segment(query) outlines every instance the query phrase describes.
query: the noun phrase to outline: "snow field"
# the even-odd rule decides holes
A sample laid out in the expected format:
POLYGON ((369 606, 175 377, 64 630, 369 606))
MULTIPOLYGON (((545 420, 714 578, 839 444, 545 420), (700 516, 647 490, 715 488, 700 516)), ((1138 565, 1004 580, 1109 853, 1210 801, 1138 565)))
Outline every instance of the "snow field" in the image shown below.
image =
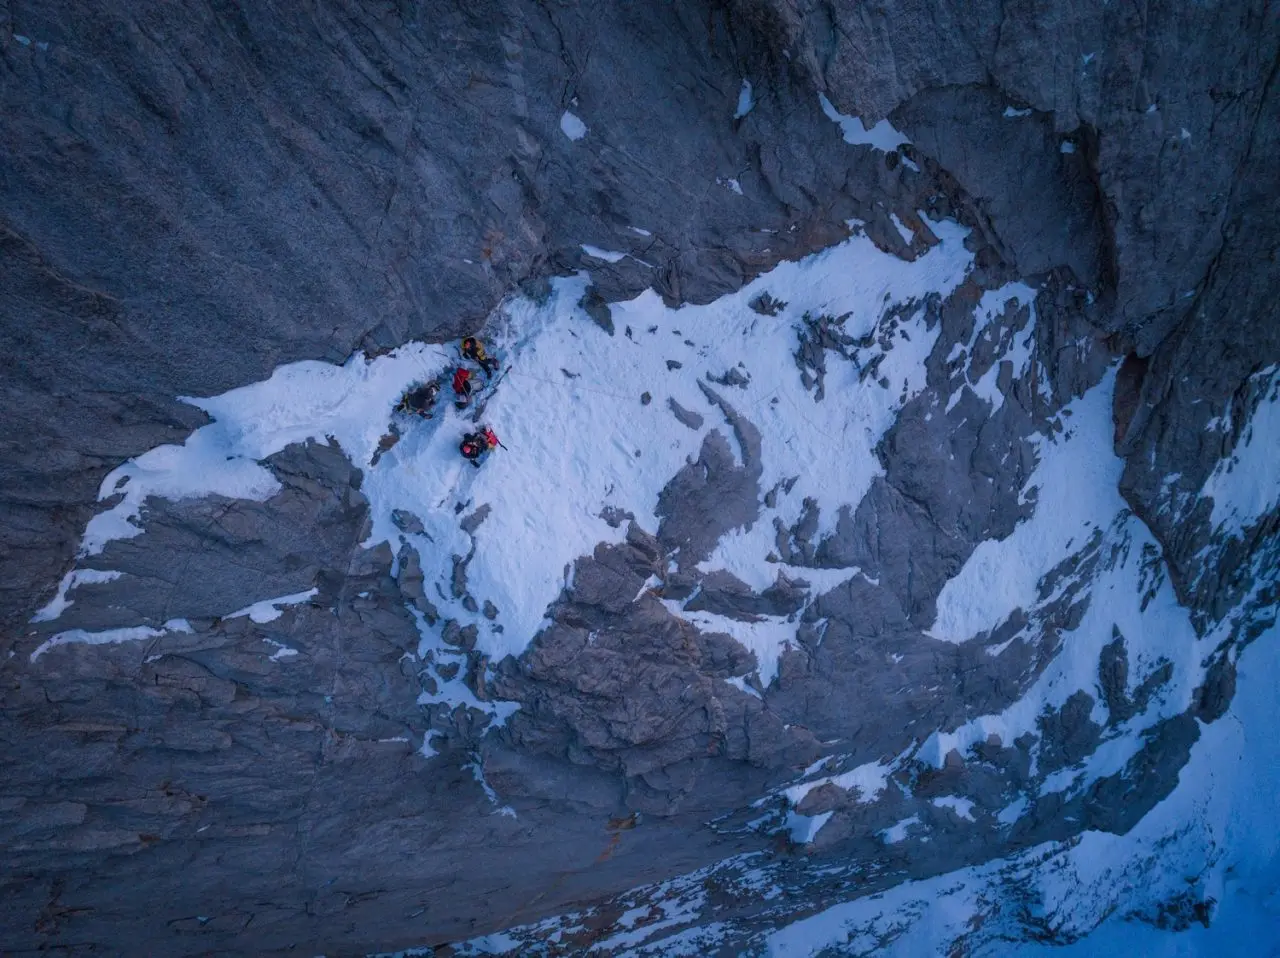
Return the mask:
POLYGON ((1061 417, 1067 429, 1061 435, 1042 437, 1038 443, 1038 462, 1023 495, 1024 502, 1034 489, 1036 505, 1032 518, 1019 524, 1007 539, 980 542, 958 574, 946 583, 938 599, 936 619, 928 634, 939 640, 959 643, 996 628, 1018 607, 1029 611, 1037 602, 1039 580, 1075 548, 1082 546, 1093 530, 1108 528, 1119 513, 1128 510, 1117 488, 1123 465, 1113 453, 1110 442, 1099 442, 1110 427, 1114 372, 1102 384, 1068 406, 1061 417))
MULTIPOLYGON (((753 525, 725 537, 702 568, 726 568, 756 588, 766 588, 781 571, 823 590, 858 574, 858 570, 802 570, 764 561, 774 546, 773 517, 793 525, 807 496, 820 505, 820 536, 833 531, 839 507, 856 505, 880 469, 872 450, 905 402, 924 386, 924 364, 939 331, 925 329, 921 312, 901 324, 878 372, 890 385, 859 381, 857 366, 829 352, 824 402, 804 388, 794 357, 799 320, 807 314, 849 315, 843 329, 854 337, 873 331, 888 307, 953 291, 971 266, 964 228, 946 221, 930 225, 941 243, 912 262, 899 261, 859 236, 798 262, 784 263, 739 291, 705 306, 668 309, 652 291, 612 308, 615 336, 595 325, 578 306, 587 286, 584 275, 556 280, 546 302, 513 299, 496 315, 490 337, 507 362, 498 387, 485 395, 485 417, 505 443, 476 471, 459 456, 456 445, 473 422, 443 400, 432 421, 392 415, 407 386, 447 374, 457 361, 452 348, 414 343, 373 359, 358 354, 342 366, 310 361, 281 366, 268 379, 211 398, 188 399, 214 419, 179 445, 161 446, 119 467, 102 483, 101 498, 122 497, 88 524, 80 554, 98 555, 110 540, 140 535, 146 498, 184 499, 214 494, 262 501, 280 489, 264 460, 293 443, 334 441, 365 474, 361 489, 371 503, 371 533, 364 546, 412 544, 420 556, 428 598, 444 619, 478 628, 477 648, 494 660, 522 651, 544 623, 545 612, 567 583, 574 560, 626 535, 599 517, 606 506, 631 512, 649 532, 657 529, 655 510, 661 490, 715 429, 727 437, 740 463, 746 455, 722 413, 700 386, 734 369, 747 385, 710 387, 761 431, 761 494, 789 479, 795 486, 753 525), (789 305, 775 318, 754 313, 746 304, 764 290, 789 305), (470 612, 454 588, 455 561, 467 560, 465 590, 482 609, 470 612), (668 407, 668 397, 704 418, 698 430, 679 424, 668 407), (391 518, 397 509, 421 520, 422 533, 403 532, 391 518), (394 418, 403 435, 373 463, 373 459, 394 418), (459 522, 485 506, 489 512, 470 535, 459 522)), ((758 654, 762 682, 773 678, 779 649, 794 636, 794 625, 783 620, 746 623, 718 619, 697 623, 732 633, 758 654)), ((451 655, 436 626, 420 618, 421 654, 451 655)), ((259 620, 299 597, 246 601, 240 612, 259 620)), ((484 708, 456 677, 434 699, 484 708)))
POLYGON ((1073 794, 1096 779, 1119 772, 1143 744, 1141 733, 1163 719, 1185 710, 1202 675, 1201 646, 1186 610, 1180 606, 1163 569, 1159 546, 1145 525, 1129 512, 1118 491, 1121 464, 1112 451, 1111 403, 1115 373, 1064 410, 1065 432, 1042 440, 1039 463, 1028 484, 1039 488, 1035 513, 1004 540, 982 542, 956 576, 942 589, 933 636, 958 643, 999 626, 1018 607, 1030 612, 1060 595, 1070 577, 1041 601, 1038 583, 1055 565, 1084 548, 1096 531, 1102 534, 1098 552, 1102 558, 1091 575, 1089 606, 1077 628, 1062 635, 1062 648, 1025 695, 999 715, 980 716, 951 731, 934 731, 915 756, 940 768, 952 748, 962 754, 994 734, 1007 746, 1026 731, 1038 735, 1036 720, 1045 708, 1058 709, 1079 689, 1094 697, 1093 721, 1103 723, 1108 719, 1098 678, 1099 655, 1118 630, 1124 636, 1129 663, 1129 694, 1163 662, 1172 665, 1172 675, 1145 712, 1128 720, 1078 768, 1063 769, 1046 778, 1040 794, 1063 791, 1073 794))
POLYGON ((859 955, 862 949, 892 958, 947 954, 955 941, 973 932, 975 914, 994 932, 972 952, 976 956, 1028 958, 1089 958, 1106 955, 1145 955, 1154 958, 1249 958, 1272 954, 1280 933, 1280 835, 1274 827, 1275 796, 1280 793, 1280 744, 1272 732, 1275 687, 1280 684, 1280 627, 1273 626, 1241 654, 1237 692, 1224 719, 1201 727, 1201 734, 1173 792, 1124 836, 1087 831, 1078 842, 1061 847, 1037 846, 1012 858, 901 885, 877 895, 841 904, 768 934, 764 951, 771 958, 808 958, 832 949, 859 955), (1154 916, 1162 904, 1188 892, 1217 902, 1209 928, 1194 924, 1182 933, 1131 920, 1135 914, 1154 916), (1073 945, 1018 942, 1027 932, 1018 901, 1036 901, 1033 917, 1045 919, 1063 941, 1088 934, 1073 945))

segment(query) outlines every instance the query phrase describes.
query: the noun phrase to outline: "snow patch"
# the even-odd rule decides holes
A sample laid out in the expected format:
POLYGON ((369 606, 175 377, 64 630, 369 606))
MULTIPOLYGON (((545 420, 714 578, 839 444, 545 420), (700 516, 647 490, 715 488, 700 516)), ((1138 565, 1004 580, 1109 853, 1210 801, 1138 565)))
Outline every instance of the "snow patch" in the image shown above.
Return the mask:
POLYGON ((274 621, 283 615, 284 607, 302 603, 318 594, 318 587, 306 591, 270 599, 261 600, 243 608, 224 617, 226 619, 247 616, 255 623, 264 624, 274 621))
POLYGON ((41 656, 52 649, 63 645, 76 644, 95 645, 116 644, 159 637, 169 633, 189 633, 193 631, 186 619, 170 619, 159 629, 142 626, 119 628, 93 632, 77 629, 65 631, 57 634, 40 645, 30 656, 30 661, 34 662, 41 656))
POLYGON ((879 832, 884 844, 896 844, 905 840, 912 829, 920 824, 920 819, 918 815, 913 815, 879 832))
POLYGON ((1116 515, 1127 508, 1117 489, 1123 464, 1114 454, 1110 441, 1101 440, 1112 431, 1111 406, 1114 370, 1103 384, 1069 405, 1068 427, 1062 435, 1042 437, 1038 445, 1039 460, 1026 488, 1037 490, 1037 506, 1032 518, 1019 524, 1007 539, 981 541, 955 577, 947 581, 938 599, 935 622, 926 634, 942 641, 960 643, 996 628, 1018 608, 1029 609, 1037 602, 1037 586, 1043 576, 1068 554, 1071 543, 1083 543, 1093 530, 1107 527, 1116 515))
POLYGON ((807 816, 792 812, 788 813, 785 825, 793 842, 799 844, 811 843, 821 829, 832 818, 833 812, 829 811, 813 816, 807 816))
MULTIPOLYGON (((952 749, 962 755, 993 736, 1006 748, 1025 733, 1036 733, 1042 711, 1059 709, 1075 692, 1084 691, 1095 700, 1094 721, 1107 720, 1097 672, 1101 651, 1118 633, 1124 637, 1134 687, 1160 667, 1168 666, 1170 675, 1144 711, 1117 728, 1082 764, 1049 775, 1040 793, 1065 792, 1068 798, 1102 777, 1121 772, 1144 744, 1143 734, 1163 720, 1187 710, 1203 674, 1198 635, 1170 583, 1158 542, 1118 494, 1121 463, 1113 454, 1111 409, 1115 369, 1098 386, 1070 405, 1066 432, 1041 444, 1041 457, 1030 483, 1040 486, 1035 513, 1004 540, 982 542, 939 598, 933 636, 957 642, 997 627, 1018 607, 1029 613, 1031 635, 1041 636, 1035 617, 1041 607, 1062 598, 1069 587, 1077 586, 1091 598, 1076 628, 1059 633, 1054 657, 1023 697, 998 714, 977 717, 952 730, 936 730, 922 744, 915 757, 941 769, 952 749), (1057 579, 1044 582, 1044 575, 1056 567, 1057 579)), ((1006 809, 999 821, 1022 812, 1006 809)))
POLYGON ((974 818, 972 812, 975 804, 971 799, 955 796, 944 796, 932 799, 931 803, 937 807, 951 810, 962 819, 973 822, 974 818))
POLYGON ((767 689, 777 674, 778 664, 782 651, 795 642, 797 626, 782 616, 761 616, 758 621, 748 622, 705 611, 685 611, 681 603, 663 599, 663 604, 674 615, 696 626, 703 632, 728 634, 755 655, 761 685, 767 689))
POLYGON ((868 129, 860 118, 841 114, 824 94, 819 93, 819 98, 823 113, 840 127, 845 142, 854 145, 863 145, 887 152, 893 151, 904 145, 908 145, 912 142, 903 134, 895 129, 887 118, 881 120, 872 127, 868 129))
MULTIPOLYGON (((976 308, 974 329, 968 340, 954 345, 947 361, 957 359, 966 349, 971 356, 976 344, 987 332, 997 318, 1003 316, 1010 301, 1029 308, 1029 316, 1025 325, 1015 332, 1007 333, 1009 339, 996 353, 995 361, 975 382, 970 371, 966 372, 965 383, 977 396, 991 405, 993 412, 1003 406, 1004 396, 998 385, 1002 364, 1008 361, 1012 377, 1015 381, 1025 375, 1032 360, 1036 319, 1035 302, 1037 291, 1021 282, 1012 282, 998 289, 984 292, 976 308)), ((949 413, 959 401, 963 393, 963 389, 955 389, 945 410, 949 413)), ((1041 366, 1039 382, 1047 381, 1047 374, 1041 366)))
POLYGON ((891 213, 890 216, 892 222, 902 238, 905 244, 910 245, 914 239, 915 235, 914 231, 907 227, 898 216, 896 213, 891 213))
POLYGON ((835 775, 827 776, 787 788, 784 793, 788 802, 794 807, 799 806, 810 792, 829 783, 845 791, 855 791, 859 803, 868 803, 875 802, 887 786, 889 777, 894 767, 893 763, 872 762, 858 766, 850 771, 835 775))
POLYGON ((563 134, 572 141, 578 141, 584 138, 588 131, 587 125, 575 114, 566 110, 561 114, 559 125, 563 134))
POLYGON ((581 248, 586 255, 611 263, 617 263, 629 255, 624 252, 612 251, 586 244, 582 244, 581 248))
POLYGON ((755 104, 751 82, 744 78, 741 85, 734 118, 736 120, 743 118, 754 108, 755 104))
POLYGON ((272 661, 279 661, 300 655, 299 651, 280 642, 269 638, 263 638, 264 643, 271 645, 276 650, 268 657, 272 661))
MULTIPOLYGON (((626 533, 599 518, 605 506, 632 513, 643 528, 655 529, 658 495, 715 429, 737 446, 731 425, 699 386, 735 367, 750 377, 744 386, 713 387, 761 431, 761 489, 795 478, 795 484, 760 521, 723 539, 714 557, 754 586, 768 588, 779 570, 829 589, 857 574, 857 570, 800 570, 766 562, 775 517, 790 525, 799 520, 805 496, 820 503, 820 535, 833 531, 841 505, 856 504, 880 470, 874 449, 903 403, 925 386, 925 361, 939 332, 926 329, 921 312, 902 324, 879 369, 891 386, 860 382, 856 366, 838 358, 828 363, 827 398, 819 403, 801 381, 794 360, 799 316, 849 313, 844 330, 857 337, 875 329, 883 309, 955 290, 971 264, 963 226, 944 220, 931 227, 941 242, 911 263, 883 253, 863 235, 797 262, 785 262, 736 292, 707 305, 669 309, 652 290, 610 308, 617 328, 631 327, 644 349, 591 323, 579 306, 589 282, 585 275, 554 279, 550 296, 540 303, 516 297, 492 318, 490 337, 507 370, 496 390, 484 393, 485 416, 506 443, 477 471, 458 456, 458 439, 473 423, 446 403, 433 420, 398 420, 402 438, 373 462, 401 394, 412 384, 449 375, 457 356, 439 346, 413 342, 376 358, 357 355, 341 366, 311 360, 280 367, 267 379, 214 397, 189 400, 213 419, 181 444, 159 447, 118 468, 103 485, 104 499, 120 488, 123 499, 89 522, 81 553, 97 551, 115 535, 138 535, 143 501, 149 496, 269 498, 280 486, 262 461, 296 442, 333 442, 365 473, 361 491, 369 499, 371 530, 364 547, 411 545, 418 552, 427 591, 442 613, 435 626, 419 620, 424 647, 443 661, 457 652, 440 639, 444 620, 479 630, 475 647, 495 661, 523 650, 545 623, 545 611, 566 585, 565 570, 601 542, 620 542, 626 533), (642 392, 668 396, 707 419, 701 430, 673 429, 664 403, 640 405, 642 392), (497 619, 469 610, 452 591, 454 556, 469 556, 465 586, 478 607, 491 601, 497 619), (790 304, 780 317, 765 319, 747 307, 765 290, 790 304), (404 533, 391 518, 400 509, 421 519, 423 533, 404 533), (563 435, 605 437, 566 455, 563 435), (486 504, 491 512, 470 534, 459 521, 486 504)), ((794 626, 775 619, 737 630, 761 657, 762 677, 772 675, 779 646, 794 635, 794 626)), ((500 713, 493 703, 480 703, 457 678, 443 684, 439 700, 500 713)), ((248 606, 236 614, 274 617, 286 597, 248 606)))
POLYGON ((104 583, 120 578, 123 573, 116 571, 89 569, 75 569, 65 574, 60 582, 56 595, 31 618, 32 623, 51 621, 57 619, 75 601, 68 597, 69 592, 82 584, 104 583))

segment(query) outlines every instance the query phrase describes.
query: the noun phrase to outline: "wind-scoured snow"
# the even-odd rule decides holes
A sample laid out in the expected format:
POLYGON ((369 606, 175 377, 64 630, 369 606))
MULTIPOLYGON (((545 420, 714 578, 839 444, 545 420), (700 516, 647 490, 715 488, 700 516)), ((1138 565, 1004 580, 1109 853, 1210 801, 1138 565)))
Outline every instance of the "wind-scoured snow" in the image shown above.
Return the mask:
POLYGON ((903 134, 894 128, 886 117, 868 129, 860 118, 840 113, 823 93, 818 94, 823 113, 840 127, 844 140, 851 145, 863 145, 887 152, 894 151, 904 144, 909 145, 911 141, 903 134))

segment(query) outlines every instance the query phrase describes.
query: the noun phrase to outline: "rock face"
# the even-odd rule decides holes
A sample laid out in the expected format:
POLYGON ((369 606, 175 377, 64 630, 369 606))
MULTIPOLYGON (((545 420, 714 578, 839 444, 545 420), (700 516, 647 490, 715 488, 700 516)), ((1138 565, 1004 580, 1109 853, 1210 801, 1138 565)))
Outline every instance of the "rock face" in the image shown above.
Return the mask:
MULTIPOLYGON (((764 854, 799 915, 842 899, 1097 830, 1124 833, 1171 791, 1204 723, 1224 715, 1236 686, 1235 657, 1275 614, 1280 512, 1273 505, 1228 537, 1202 493, 1275 390, 1280 24, 1261 0, 1140 10, 1109 4, 817 4, 763 0, 655 5, 547 3, 236 5, 49 6, 0 4, 0 106, 7 120, 0 191, 0 315, 11 355, 0 415, 0 735, 8 774, 0 787, 0 950, 346 954, 454 942, 601 902, 562 942, 585 949, 634 906, 627 890, 703 873, 699 915, 747 928, 723 953, 746 953, 762 904, 734 863, 764 854), (56 625, 32 621, 69 570, 104 477, 125 459, 185 438, 208 417, 177 397, 222 394, 297 359, 331 360, 473 330, 506 295, 544 296, 546 277, 586 270, 592 283, 583 309, 618 338, 635 336, 608 308, 651 287, 670 305, 709 302, 771 268, 861 232, 899 258, 928 256, 939 218, 965 222, 975 266, 953 292, 889 308, 865 338, 842 333, 839 317, 804 317, 794 374, 828 402, 830 369, 852 363, 867 384, 911 322, 935 335, 919 394, 906 400, 875 450, 878 472, 865 495, 828 517, 814 503, 772 531, 778 574, 764 590, 703 564, 727 533, 756 524, 791 487, 762 485, 760 411, 739 402, 747 371, 706 377, 702 413, 656 398, 673 431, 707 431, 698 454, 666 481, 652 519, 615 510, 604 517, 622 538, 579 558, 522 656, 485 661, 473 626, 445 625, 441 646, 425 652, 419 629, 452 597, 494 622, 503 611, 468 594, 468 555, 453 556, 452 596, 433 593, 414 547, 364 549, 371 522, 362 469, 333 444, 298 442, 266 460, 281 489, 263 502, 217 497, 148 503, 144 531, 90 558, 56 625), (1071 428, 1065 409, 1124 359, 1113 393, 1120 492, 1154 539, 1091 538, 1037 583, 1037 602, 963 643, 934 638, 941 593, 986 540, 1006 540, 1037 505, 1024 495, 1042 437, 1071 428), (1023 800, 1090 757, 1125 722, 1161 709, 1182 652, 1140 663, 1117 625, 1084 689, 1035 717, 1028 737, 958 742, 931 762, 919 744, 1014 703, 1034 685, 1091 607, 1090 581, 1148 547, 1202 635, 1224 636, 1188 705, 1160 712, 1133 755, 1082 793, 1023 800), (679 611, 740 623, 785 620, 796 632, 766 680, 758 652, 679 611), (911 142, 889 151, 842 142, 832 111, 899 128, 911 142), (978 329, 979 304, 1018 279, 1035 279, 1034 304, 1006 299, 978 329), (431 697, 455 681, 477 706, 446 707, 431 697), (498 729, 491 703, 519 704, 498 729), (990 373, 1001 401, 976 390, 990 373)), ((475 534, 490 507, 457 502, 461 527, 475 534)), ((397 511, 398 530, 421 535, 422 517, 397 511)), ((758 299, 761 323, 786 305, 758 299)))

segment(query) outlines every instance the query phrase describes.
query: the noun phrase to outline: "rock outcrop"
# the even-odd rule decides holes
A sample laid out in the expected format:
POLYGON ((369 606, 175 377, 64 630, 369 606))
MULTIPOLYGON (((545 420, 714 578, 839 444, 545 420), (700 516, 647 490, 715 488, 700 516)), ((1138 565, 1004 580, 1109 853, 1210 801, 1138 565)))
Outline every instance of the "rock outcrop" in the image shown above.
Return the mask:
MULTIPOLYGON (((171 5, 49 5, 0 3, 0 317, 11 359, 0 408, 0 734, 7 773, 0 787, 0 950, 347 954, 461 940, 602 901, 601 912, 563 940, 581 948, 621 914, 628 889, 765 854, 802 913, 841 899, 1099 829, 1122 834, 1171 791, 1204 722, 1222 717, 1235 687, 1234 655, 1277 603, 1280 510, 1223 536, 1201 491, 1275 387, 1280 24, 1261 0, 1149 10, 1105 4, 841 4, 759 0, 651 5, 483 0, 466 4, 171 5), (909 320, 936 333, 924 383, 876 448, 878 474, 862 500, 774 528, 780 572, 768 590, 699 567, 726 533, 752 525, 784 490, 761 487, 759 413, 735 402, 745 371, 707 379, 703 414, 656 397, 682 434, 725 418, 662 491, 653 522, 621 511, 603 517, 626 538, 581 557, 522 656, 489 663, 456 621, 428 652, 420 626, 441 616, 413 547, 364 549, 371 522, 361 469, 335 445, 297 443, 266 461, 281 490, 263 502, 218 498, 148 502, 144 533, 110 543, 53 628, 32 620, 71 567, 105 475, 128 458, 185 438, 208 418, 178 397, 218 395, 298 359, 335 361, 471 331, 509 294, 545 295, 547 277, 585 270, 592 284, 584 309, 619 338, 609 307, 652 287, 669 305, 709 302, 771 268, 863 231, 883 250, 914 260, 936 243, 924 214, 965 222, 975 266, 953 294, 894 306, 864 340, 841 333, 839 317, 806 317, 795 373, 825 401, 828 364, 854 363, 867 383, 909 320), (1115 452, 1125 459, 1121 490, 1202 631, 1241 613, 1191 705, 1152 724, 1135 755, 1082 794, 1017 804, 1159 698, 1173 665, 1131 661, 1120 629, 1098 658, 1097 688, 1037 717, 1033 736, 895 764, 872 799, 834 781, 781 800, 797 775, 848 775, 1019 699, 1089 609, 1088 578, 1131 544, 1088 540, 1045 578, 1036 603, 967 643, 933 638, 940 594, 984 541, 1008 537, 1036 504, 1023 496, 1041 436, 1064 430, 1062 411, 1123 361, 1115 391, 1115 452), (677 616, 672 606, 733 622, 786 621, 798 630, 768 681, 744 644, 677 616), (844 142, 832 112, 890 122, 911 141, 888 151, 844 142), (1035 305, 1007 300, 975 341, 976 304, 1022 277, 1036 280, 1035 305), (950 840, 886 845, 875 836, 913 819, 950 840), (456 680, 477 705, 519 704, 504 715, 431 698, 456 680), (995 407, 971 387, 992 370, 1003 402, 995 407), (100 637, 67 650, 50 638, 69 629, 100 637), (1018 372, 1005 360, 1016 336, 1034 359, 1018 372), (817 584, 831 570, 854 570, 834 589, 817 584), (232 611, 244 596, 284 601, 232 611)), ((706 892, 707 915, 758 924, 760 901, 727 880, 706 892)), ((456 502, 468 535, 485 522, 487 506, 456 502)), ((451 598, 468 600, 468 560, 456 555, 451 598)), ((397 512, 396 528, 420 535, 421 517, 397 512)))

